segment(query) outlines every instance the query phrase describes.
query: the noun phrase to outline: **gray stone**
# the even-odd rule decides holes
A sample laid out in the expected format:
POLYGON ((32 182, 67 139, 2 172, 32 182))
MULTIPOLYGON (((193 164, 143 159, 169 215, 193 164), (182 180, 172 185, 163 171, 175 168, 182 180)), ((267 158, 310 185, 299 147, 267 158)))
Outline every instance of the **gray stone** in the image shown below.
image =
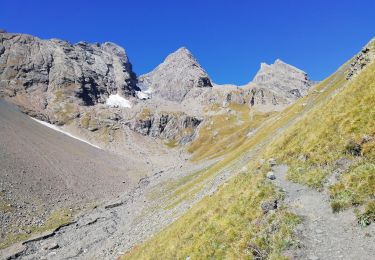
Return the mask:
POLYGON ((261 203, 261 208, 264 214, 266 214, 278 208, 278 201, 276 200, 271 200, 269 201, 265 201, 261 203))
POLYGON ((346 76, 346 80, 350 80, 351 79, 360 73, 364 67, 371 63, 371 62, 374 58, 374 53, 372 49, 373 47, 372 42, 375 40, 371 40, 353 59, 349 66, 348 72, 346 76))
POLYGON ((79 106, 91 106, 99 103, 103 103, 110 94, 120 94, 124 96, 135 96, 138 89, 136 85, 137 80, 124 49, 113 43, 107 42, 102 44, 81 42, 73 45, 68 42, 55 39, 45 41, 31 35, 3 33, 0 36, 0 83, 0 92, 15 98, 16 103, 23 108, 24 112, 43 120, 59 124, 64 124, 66 118, 60 118, 67 115, 66 111, 69 106, 70 118, 75 118, 79 113, 79 106))
POLYGON ((267 86, 267 89, 273 91, 277 93, 285 93, 285 97, 289 99, 297 99, 307 94, 308 91, 312 84, 307 74, 301 70, 297 68, 285 63, 278 58, 273 64, 269 65, 263 62, 260 69, 254 77, 253 82, 259 85, 263 86, 267 86))
POLYGON ((355 142, 351 140, 352 141, 349 141, 345 148, 346 152, 347 153, 354 156, 361 156, 362 154, 362 148, 361 144, 355 142))
POLYGON ((139 81, 143 86, 151 92, 153 96, 158 96, 171 101, 182 101, 188 93, 190 91, 195 88, 211 88, 212 84, 208 75, 193 56, 186 48, 182 47, 175 52, 171 54, 156 68, 151 72, 144 75, 140 76, 139 81))
POLYGON ((145 116, 140 115, 125 123, 130 129, 143 135, 148 135, 154 137, 158 137, 164 139, 175 139, 182 144, 186 144, 186 143, 191 141, 192 137, 196 129, 201 123, 203 119, 192 116, 189 116, 184 113, 175 113, 161 112, 159 113, 149 114, 145 116), (191 132, 187 131, 182 131, 188 129, 192 130, 191 132))
POLYGON ((271 180, 275 180, 276 178, 276 177, 274 173, 274 172, 271 171, 267 173, 266 176, 267 178, 271 180))
POLYGON ((344 158, 341 158, 335 161, 335 165, 340 172, 343 172, 349 169, 349 168, 352 164, 353 163, 352 160, 342 157, 344 158))

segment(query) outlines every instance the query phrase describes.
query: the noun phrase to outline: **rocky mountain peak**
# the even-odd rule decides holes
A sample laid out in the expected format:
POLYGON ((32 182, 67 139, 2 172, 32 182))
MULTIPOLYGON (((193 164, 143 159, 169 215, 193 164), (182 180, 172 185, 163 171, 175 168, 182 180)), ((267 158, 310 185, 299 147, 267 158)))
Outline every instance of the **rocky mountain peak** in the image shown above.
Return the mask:
POLYGON ((182 47, 168 56, 162 63, 149 73, 141 76, 139 80, 142 85, 149 89, 152 94, 172 101, 182 101, 189 91, 195 88, 213 87, 211 81, 208 75, 191 53, 186 47, 182 47))
POLYGON ((102 44, 82 42, 74 44, 59 39, 43 40, 30 35, 20 34, 0 33, 0 91, 6 96, 19 100, 23 100, 21 105, 27 109, 44 115, 52 121, 57 112, 64 109, 64 102, 68 107, 79 106, 89 106, 105 102, 108 96, 112 94, 120 94, 124 96, 135 96, 138 89, 136 85, 137 79, 124 49, 116 44, 107 42, 102 44))
POLYGON ((254 83, 261 86, 265 86, 269 90, 281 94, 285 93, 286 98, 290 98, 294 99, 306 95, 308 91, 312 84, 307 74, 303 71, 293 66, 286 63, 279 59, 276 59, 274 63, 272 64, 261 63, 260 68, 253 80, 254 83))

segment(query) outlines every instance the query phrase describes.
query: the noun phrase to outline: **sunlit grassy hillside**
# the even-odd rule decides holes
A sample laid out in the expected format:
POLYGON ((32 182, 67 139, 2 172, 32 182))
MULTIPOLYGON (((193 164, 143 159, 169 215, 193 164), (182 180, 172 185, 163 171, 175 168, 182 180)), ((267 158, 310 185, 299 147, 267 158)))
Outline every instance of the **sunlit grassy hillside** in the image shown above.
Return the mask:
POLYGON ((242 105, 234 104, 230 104, 226 110, 211 117, 207 121, 200 129, 198 136, 193 143, 189 146, 188 151, 193 153, 193 160, 211 159, 228 153, 237 148, 246 141, 246 140, 260 125, 263 122, 274 113, 263 113, 250 109, 247 104, 242 105))
MULTIPOLYGON (((245 138, 240 134, 241 144, 236 145, 226 153, 210 147, 218 143, 209 136, 198 141, 189 148, 195 153, 195 159, 211 158, 217 155, 224 155, 223 160, 211 167, 199 173, 199 176, 212 176, 217 172, 238 162, 242 155, 252 151, 257 152, 250 159, 245 169, 223 186, 213 196, 205 198, 170 226, 145 243, 128 252, 122 259, 211 259, 283 259, 283 250, 294 243, 292 230, 299 221, 297 217, 291 214, 284 208, 265 214, 260 206, 263 201, 269 201, 283 196, 264 178, 268 167, 258 163, 260 159, 276 158, 280 162, 288 163, 291 169, 289 175, 290 179, 320 189, 326 177, 335 167, 335 161, 344 157, 353 161, 352 165, 342 176, 341 180, 331 188, 333 206, 338 209, 359 203, 368 203, 366 211, 360 217, 361 221, 369 223, 373 217, 375 205, 369 201, 374 198, 374 148, 375 122, 375 63, 369 65, 356 77, 348 81, 346 77, 349 66, 349 61, 330 77, 313 88, 309 94, 281 113, 270 115, 260 123, 254 134, 245 138), (361 144, 361 154, 354 156, 351 150, 357 144, 361 144), (362 142, 365 134, 370 141, 362 142)), ((234 134, 224 134, 227 143, 236 142, 238 137, 234 134)), ((191 185, 191 189, 200 183, 188 181, 181 186, 191 185)), ((246 124, 238 131, 248 131, 246 124)), ((217 140, 221 140, 219 131, 217 140)))
POLYGON ((289 176, 291 180, 305 184, 312 187, 318 188, 322 187, 326 177, 338 168, 341 160, 351 162, 351 166, 342 175, 339 182, 330 187, 333 210, 338 210, 355 205, 367 203, 374 200, 375 194, 375 86, 375 62, 364 68, 359 75, 349 81, 345 80, 344 74, 336 79, 345 88, 327 102, 308 113, 296 124, 289 128, 285 134, 268 147, 267 155, 276 157, 281 161, 288 163, 290 167, 289 176))

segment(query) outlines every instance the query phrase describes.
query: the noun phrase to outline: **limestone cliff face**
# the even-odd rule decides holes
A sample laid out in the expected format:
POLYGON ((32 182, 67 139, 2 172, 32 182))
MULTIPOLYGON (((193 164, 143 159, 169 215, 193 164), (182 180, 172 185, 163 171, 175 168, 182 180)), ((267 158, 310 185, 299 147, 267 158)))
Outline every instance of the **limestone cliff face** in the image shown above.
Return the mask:
POLYGON ((283 109, 308 93, 308 91, 313 84, 306 73, 290 65, 285 63, 278 59, 274 63, 270 65, 262 63, 259 70, 252 81, 246 85, 241 87, 237 87, 232 85, 216 86, 215 85, 213 93, 206 93, 206 100, 224 105, 231 103, 245 104, 263 111, 270 111, 283 109))
POLYGON ((265 63, 262 63, 260 69, 255 76, 252 82, 258 86, 258 88, 263 88, 276 94, 288 100, 292 101, 297 99, 307 94, 308 91, 312 84, 308 76, 305 72, 290 65, 285 63, 278 58, 273 64, 269 65, 265 63))
POLYGON ((171 54, 158 66, 151 72, 140 77, 139 81, 153 96, 157 96, 168 100, 181 102, 190 91, 197 88, 211 88, 212 86, 211 81, 208 75, 189 51, 184 47, 171 54))
POLYGON ((108 95, 117 93, 126 96, 134 96, 137 89, 136 84, 136 78, 124 49, 112 43, 92 44, 81 42, 73 45, 65 41, 55 39, 49 40, 43 40, 29 35, 5 33, 0 33, 0 91, 6 96, 11 97, 14 101, 25 109, 42 117, 49 118, 54 121, 56 113, 64 113, 64 110, 74 110, 78 106, 89 106, 104 102, 108 95))
POLYGON ((184 113, 180 113, 162 112, 152 114, 148 112, 146 113, 144 112, 139 115, 126 123, 131 129, 141 134, 164 139, 174 139, 178 141, 182 144, 184 144, 191 141, 196 129, 204 119, 192 116, 189 116, 184 113))

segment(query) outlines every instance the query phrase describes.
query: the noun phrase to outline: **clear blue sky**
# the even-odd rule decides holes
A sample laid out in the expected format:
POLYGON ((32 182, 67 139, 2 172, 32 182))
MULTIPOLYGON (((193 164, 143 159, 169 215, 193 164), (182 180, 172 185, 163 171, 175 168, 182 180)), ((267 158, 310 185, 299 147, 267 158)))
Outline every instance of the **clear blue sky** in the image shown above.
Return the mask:
POLYGON ((39 1, 1 0, 0 9, 0 26, 10 32, 20 32, 35 35, 41 38, 61 38, 74 43, 83 40, 90 42, 112 41, 125 48, 137 74, 148 72, 161 62, 167 55, 181 46, 189 48, 215 82, 243 84, 251 80, 258 69, 260 61, 270 63, 279 58, 308 72, 312 79, 321 80, 330 74, 355 53, 375 35, 375 1, 315 0, 308 1, 270 0, 266 1, 234 0, 217 0, 155 1, 136 0, 114 1, 81 1, 77 0, 39 1))

